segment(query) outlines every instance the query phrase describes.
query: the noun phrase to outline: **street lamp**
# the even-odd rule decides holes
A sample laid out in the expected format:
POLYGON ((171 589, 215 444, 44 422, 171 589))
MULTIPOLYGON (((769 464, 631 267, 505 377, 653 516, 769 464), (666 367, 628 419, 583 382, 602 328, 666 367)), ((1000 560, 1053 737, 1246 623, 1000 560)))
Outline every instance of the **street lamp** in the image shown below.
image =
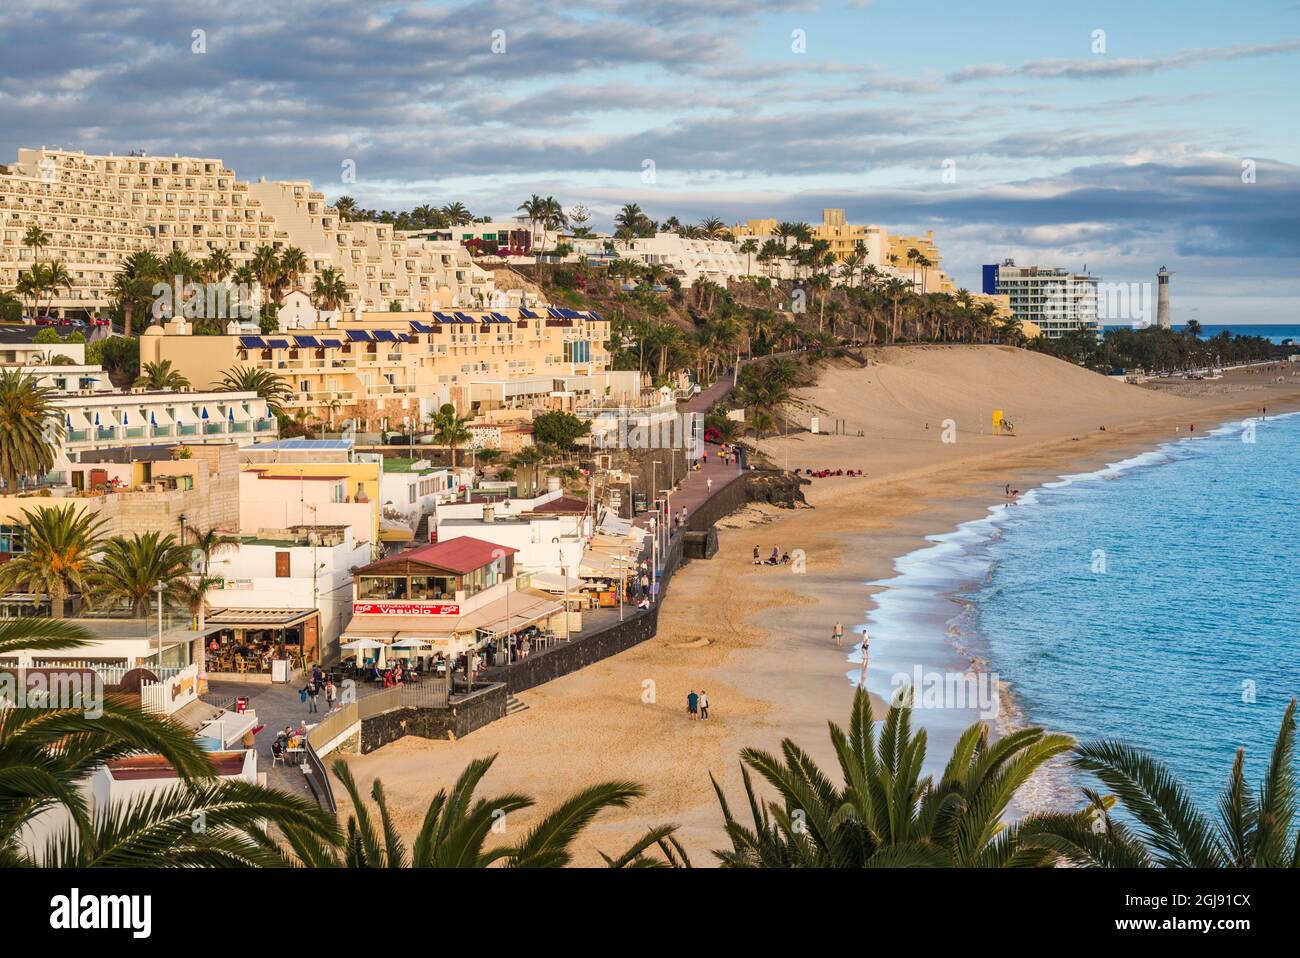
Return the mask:
POLYGON ((163 597, 166 587, 161 579, 154 585, 153 590, 157 596, 158 616, 158 626, 157 637, 158 641, 157 658, 157 664, 160 671, 162 667, 163 637, 163 597))

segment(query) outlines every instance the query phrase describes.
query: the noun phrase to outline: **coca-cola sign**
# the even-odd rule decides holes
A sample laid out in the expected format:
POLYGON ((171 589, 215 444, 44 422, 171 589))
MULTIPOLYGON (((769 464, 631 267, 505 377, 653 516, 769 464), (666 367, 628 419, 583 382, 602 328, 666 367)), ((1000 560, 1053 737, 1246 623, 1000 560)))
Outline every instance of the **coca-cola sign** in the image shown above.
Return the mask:
POLYGON ((358 614, 430 616, 457 616, 461 613, 459 604, 419 604, 355 602, 353 606, 353 613, 358 614))

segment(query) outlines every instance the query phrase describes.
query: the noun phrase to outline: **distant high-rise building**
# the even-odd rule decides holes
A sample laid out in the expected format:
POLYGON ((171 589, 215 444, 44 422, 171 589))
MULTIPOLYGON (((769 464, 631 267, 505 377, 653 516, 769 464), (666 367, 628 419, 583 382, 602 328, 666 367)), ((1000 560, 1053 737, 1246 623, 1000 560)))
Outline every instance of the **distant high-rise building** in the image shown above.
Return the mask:
POLYGON ((1019 267, 1010 258, 999 264, 985 265, 983 269, 983 292, 1008 296, 1013 313, 1021 320, 1036 324, 1048 338, 1058 338, 1065 333, 1080 329, 1099 331, 1098 308, 1098 286, 1101 278, 1084 273, 1080 274, 1057 268, 1031 266, 1019 267))
POLYGON ((1171 325, 1170 302, 1170 277, 1174 274, 1163 265, 1157 273, 1158 286, 1157 325, 1168 329, 1171 325))

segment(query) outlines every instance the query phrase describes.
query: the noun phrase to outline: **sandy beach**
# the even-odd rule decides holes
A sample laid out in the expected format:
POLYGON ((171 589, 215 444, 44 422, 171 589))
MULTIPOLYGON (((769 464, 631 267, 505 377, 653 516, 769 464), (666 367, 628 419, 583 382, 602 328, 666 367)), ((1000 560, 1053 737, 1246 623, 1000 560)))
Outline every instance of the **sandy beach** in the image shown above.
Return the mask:
MULTIPOLYGON (((826 721, 845 722, 853 689, 846 676, 850 639, 839 649, 830 638, 836 620, 850 630, 864 621, 874 589, 864 583, 889 577, 895 558, 1003 501, 1005 484, 1024 491, 1064 473, 1087 471, 1225 421, 1300 407, 1300 380, 1289 367, 1232 372, 1215 381, 1169 381, 1151 389, 1116 382, 1039 354, 1009 348, 931 346, 875 350, 869 367, 826 367, 795 420, 844 421, 846 435, 799 434, 763 440, 760 448, 777 466, 789 468, 862 468, 866 477, 815 479, 805 490, 810 508, 748 507, 719 524, 720 551, 713 560, 689 563, 673 580, 656 637, 622 654, 519 696, 530 708, 453 743, 409 738, 348 762, 363 788, 380 777, 403 833, 413 834, 432 795, 475 757, 500 753, 479 794, 524 791, 544 810, 583 786, 606 779, 637 781, 647 795, 625 811, 602 814, 579 845, 579 864, 599 864, 598 851, 619 852, 651 824, 674 822, 695 866, 716 864, 709 850, 727 845, 709 777, 711 773, 736 800, 741 796, 738 751, 746 745, 774 749, 782 738, 792 738, 833 771, 826 721), (750 564, 753 546, 806 553, 806 574, 750 564), (713 716, 708 722, 688 722, 684 701, 689 690, 707 690, 713 716), (995 408, 1015 425, 1015 436, 989 434, 995 408)), ((507 821, 507 841, 537 818, 530 810, 507 821)))

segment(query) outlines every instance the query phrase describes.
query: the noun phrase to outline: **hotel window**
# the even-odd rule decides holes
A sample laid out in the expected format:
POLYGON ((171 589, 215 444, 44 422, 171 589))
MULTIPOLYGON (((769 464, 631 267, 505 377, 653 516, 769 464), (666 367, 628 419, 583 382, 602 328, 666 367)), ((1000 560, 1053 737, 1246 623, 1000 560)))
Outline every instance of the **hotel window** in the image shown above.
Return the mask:
POLYGON ((20 525, 0 524, 0 554, 20 554, 25 552, 25 529, 20 525))
POLYGON ((288 552, 275 552, 275 577, 280 578, 290 577, 290 558, 291 554, 288 552))

